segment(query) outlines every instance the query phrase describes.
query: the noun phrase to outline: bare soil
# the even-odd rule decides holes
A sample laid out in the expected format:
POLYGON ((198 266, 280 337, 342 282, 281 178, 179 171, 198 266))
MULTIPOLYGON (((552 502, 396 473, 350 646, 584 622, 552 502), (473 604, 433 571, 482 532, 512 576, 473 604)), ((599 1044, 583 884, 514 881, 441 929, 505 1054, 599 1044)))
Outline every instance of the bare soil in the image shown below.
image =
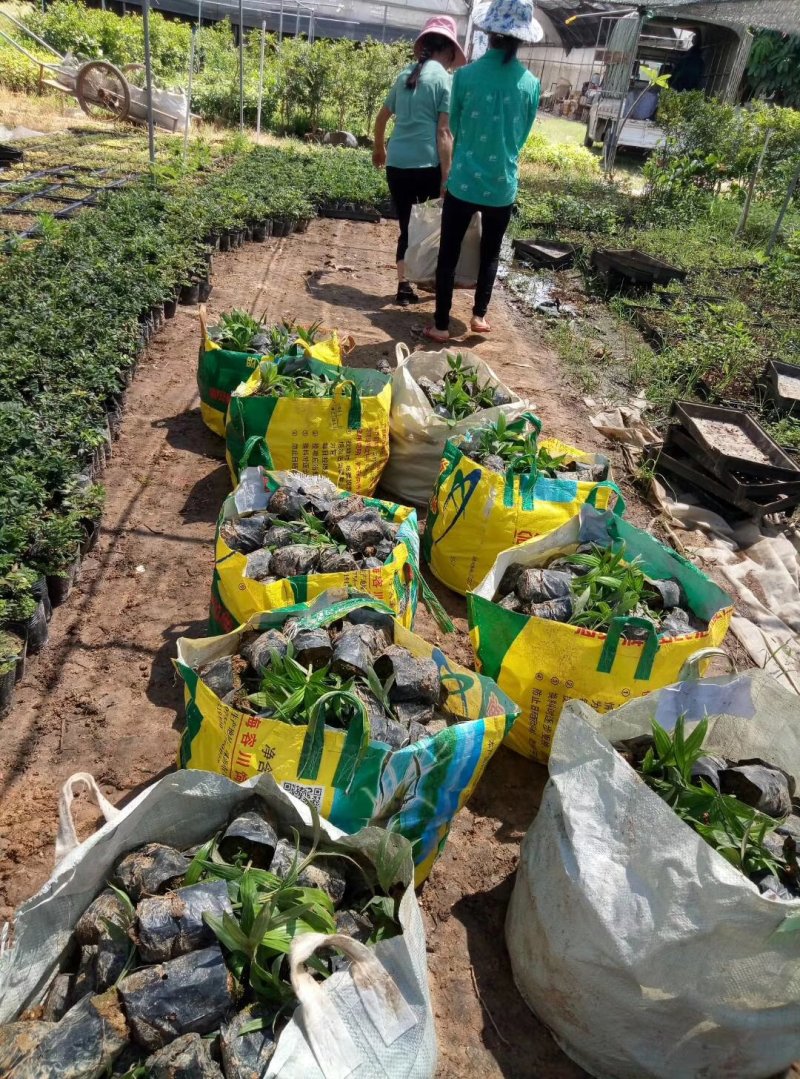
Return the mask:
MULTIPOLYGON (((122 431, 105 475, 108 497, 99 544, 86 559, 75 592, 53 616, 48 647, 28 667, 0 739, 0 918, 6 918, 45 882, 52 868, 58 787, 74 771, 92 772, 109 800, 119 804, 173 767, 183 715, 182 690, 171 665, 177 637, 205 633, 213 555, 214 521, 229 484, 222 443, 201 423, 195 381, 199 328, 196 312, 182 307, 156 338, 128 394, 122 431)), ((428 930, 431 984, 439 1032, 442 1078, 539 1076, 568 1079, 584 1074, 560 1052, 516 992, 504 943, 503 925, 521 840, 537 810, 546 769, 501 748, 470 803, 455 822, 450 841, 421 894, 428 930)), ((421 344, 419 333, 433 311, 430 297, 419 307, 402 310, 394 306, 394 226, 315 220, 307 233, 215 256, 210 316, 235 305, 271 319, 294 317, 350 331, 358 342, 349 363, 371 367, 382 357, 394 358, 394 343, 421 344)), ((583 401, 561 372, 557 357, 538 339, 536 324, 517 314, 499 289, 491 312, 493 331, 489 340, 464 337, 462 344, 477 348, 502 379, 531 401, 549 433, 581 447, 610 453, 618 477, 625 475, 620 456, 589 426, 583 401)), ((471 664, 464 600, 431 582, 458 627, 444 645, 454 659, 471 664)), ((633 522, 645 526, 652 516, 623 477, 622 484, 633 522)), ((466 334, 470 296, 457 292, 454 329, 466 334)), ((77 803, 80 836, 88 836, 99 821, 89 805, 77 803)), ((442 635, 423 611, 416 629, 441 643, 442 635)))

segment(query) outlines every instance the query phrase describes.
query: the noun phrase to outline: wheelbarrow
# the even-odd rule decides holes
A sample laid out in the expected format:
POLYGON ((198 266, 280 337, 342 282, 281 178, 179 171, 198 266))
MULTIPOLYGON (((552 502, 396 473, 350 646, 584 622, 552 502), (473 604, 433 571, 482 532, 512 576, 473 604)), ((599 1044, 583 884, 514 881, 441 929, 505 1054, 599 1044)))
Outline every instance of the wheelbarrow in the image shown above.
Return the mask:
MULTIPOLYGON (((147 123, 147 92, 129 81, 127 74, 144 69, 142 64, 127 65, 121 68, 104 59, 82 59, 69 54, 62 55, 22 23, 1 10, 1 14, 20 31, 57 58, 57 62, 43 62, 7 33, 0 29, 0 37, 39 67, 39 85, 41 90, 46 86, 76 98, 83 111, 93 119, 112 119, 143 124, 147 123)), ((185 95, 154 89, 152 94, 153 120, 156 125, 172 132, 184 126, 188 105, 185 95)))

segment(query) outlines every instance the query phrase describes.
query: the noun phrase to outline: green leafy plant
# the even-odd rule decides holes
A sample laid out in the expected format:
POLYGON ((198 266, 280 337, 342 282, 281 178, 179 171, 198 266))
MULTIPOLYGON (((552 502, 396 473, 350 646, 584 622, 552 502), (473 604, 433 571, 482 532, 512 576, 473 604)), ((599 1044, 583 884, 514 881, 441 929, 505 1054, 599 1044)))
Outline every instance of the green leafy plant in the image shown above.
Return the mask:
POLYGON ((731 795, 720 793, 705 780, 692 778, 692 770, 703 754, 703 743, 707 734, 708 722, 704 717, 688 736, 685 729, 685 715, 677 718, 672 737, 656 720, 652 720, 653 746, 647 750, 639 769, 646 783, 673 808, 677 815, 729 862, 748 876, 766 873, 795 877, 796 869, 784 858, 777 857, 764 843, 780 822, 747 805, 731 795))
POLYGON ((453 420, 460 420, 466 418, 481 409, 493 407, 496 388, 488 379, 482 386, 479 381, 477 369, 465 362, 462 355, 447 355, 448 369, 443 380, 443 391, 431 394, 431 403, 445 411, 453 420))
POLYGON ((597 630, 607 630, 613 618, 632 614, 636 611, 646 612, 648 603, 658 601, 658 593, 647 581, 637 558, 627 561, 625 555, 625 544, 620 544, 616 549, 595 547, 594 552, 569 555, 560 560, 564 565, 585 570, 582 574, 573 578, 573 613, 570 623, 597 630))

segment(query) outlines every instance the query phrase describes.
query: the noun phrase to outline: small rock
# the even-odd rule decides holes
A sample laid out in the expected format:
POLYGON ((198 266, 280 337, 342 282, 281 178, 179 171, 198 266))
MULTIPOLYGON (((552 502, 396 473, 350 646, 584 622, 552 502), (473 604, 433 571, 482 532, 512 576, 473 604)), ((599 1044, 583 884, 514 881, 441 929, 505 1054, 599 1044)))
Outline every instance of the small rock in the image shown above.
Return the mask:
MULTIPOLYGON (((343 900, 346 886, 342 860, 331 857, 315 857, 314 861, 298 875, 297 884, 302 887, 318 888, 326 893, 336 906, 343 900)), ((295 863, 299 865, 309 854, 311 848, 301 842, 299 849, 290 840, 282 839, 278 842, 269 871, 285 881, 295 863)))
POLYGON ((331 529, 340 521, 353 514, 364 512, 367 508, 362 497, 357 495, 350 495, 333 502, 330 509, 327 514, 325 520, 326 525, 331 529))
POLYGON ((267 868, 272 860, 278 840, 276 822, 266 804, 260 801, 256 806, 237 815, 228 826, 220 843, 220 854, 229 861, 240 850, 245 852, 249 861, 257 868, 267 868))
POLYGON ((367 645, 357 633, 348 633, 339 635, 333 650, 332 671, 346 678, 357 676, 366 677, 373 660, 373 654, 367 645))
POLYGON ((364 625, 373 628, 390 645, 394 639, 394 622, 391 616, 368 607, 362 607, 350 612, 346 618, 346 623, 354 625, 364 625))
POLYGON ((298 576, 308 575, 314 569, 318 559, 318 548, 314 546, 297 544, 291 544, 273 552, 271 567, 272 573, 282 579, 298 576))
POLYGON ((528 612, 532 616, 560 623, 567 623, 573 614, 573 605, 571 597, 566 596, 536 604, 531 604, 528 608, 528 612))
POLYGON ((395 540, 387 537, 380 541, 375 550, 375 556, 383 565, 392 556, 395 546, 395 540))
MULTIPOLYGON (((68 1010, 69 1002, 72 992, 73 975, 61 973, 55 977, 48 990, 44 1002, 42 1019, 47 1022, 58 1022, 68 1010)), ((0 1050, 0 1067, 3 1063, 2 1054, 0 1050)))
POLYGON ((274 1013, 258 1004, 253 1004, 240 1011, 230 1022, 222 1024, 220 1032, 220 1050, 226 1079, 257 1079, 264 1075, 275 1051, 276 1043, 272 1030, 274 1013), (240 1029, 256 1019, 265 1019, 265 1025, 263 1029, 240 1035, 240 1029))
POLYGON ((376 547, 384 537, 383 521, 379 513, 373 509, 366 509, 358 513, 352 513, 338 521, 333 527, 333 531, 336 537, 346 544, 351 551, 363 552, 370 547, 376 547))
POLYGON ((201 679, 211 691, 215 693, 220 699, 235 690, 236 686, 234 675, 233 657, 227 656, 216 660, 199 668, 198 673, 201 679))
POLYGON ((522 571, 517 580, 515 588, 518 596, 524 603, 533 604, 539 604, 556 599, 570 598, 572 593, 572 578, 569 573, 550 569, 528 568, 522 571))
POLYGON ((270 576, 270 569, 272 558, 270 550, 262 549, 251 553, 247 555, 244 577, 261 581, 270 576))
POLYGON ((433 408, 434 413, 437 417, 448 421, 453 419, 451 412, 447 408, 442 405, 438 405, 433 408))
POLYGON ((122 902, 118 896, 112 889, 108 888, 103 891, 94 899, 81 916, 75 926, 74 935, 77 942, 81 945, 98 944, 101 935, 107 931, 106 922, 110 921, 125 929, 128 923, 128 914, 122 902))
POLYGON ((523 603, 514 591, 500 598, 497 605, 502 608, 514 612, 523 612, 523 603))
POLYGON ((345 573, 354 572, 359 569, 359 565, 352 553, 348 551, 340 552, 335 546, 320 548, 317 569, 318 573, 345 573))
POLYGON ((363 569, 383 569, 383 561, 379 558, 371 556, 364 559, 363 564, 363 569))
POLYGON ((290 544, 295 536, 295 532, 289 527, 282 525, 274 525, 265 532, 263 540, 263 546, 272 549, 279 547, 284 547, 290 544))
POLYGON ((329 635, 324 628, 305 630, 297 633, 292 642, 295 650, 295 658, 302 666, 317 669, 329 663, 332 657, 332 647, 329 635))
POLYGON ((223 1079, 223 1074, 220 1068, 211 1058, 208 1042, 195 1032, 179 1037, 150 1056, 145 1062, 148 1072, 149 1079, 223 1079))
POLYGON ((253 636, 247 635, 240 645, 240 654, 248 661, 256 672, 270 665, 272 653, 277 653, 281 658, 287 654, 289 643, 288 638, 278 630, 271 629, 263 633, 253 636))
POLYGON ((294 490, 284 487, 274 492, 269 500, 268 507, 270 513, 284 520, 300 520, 303 514, 308 508, 308 497, 294 490))
POLYGON ((248 553, 257 549, 263 545, 264 536, 268 526, 268 518, 264 515, 257 515, 227 522, 220 527, 220 535, 230 549, 242 553, 248 553))
POLYGON ((417 725, 426 725, 433 720, 435 713, 434 705, 430 702, 412 701, 399 701, 394 704, 394 712, 399 722, 406 726, 417 725))
POLYGON ((691 776, 692 780, 703 780, 713 787, 716 791, 720 791, 720 772, 724 770, 727 766, 726 762, 722 759, 708 755, 700 757, 693 765, 691 771, 691 776))
POLYGON ((498 586, 497 594, 501 596, 505 596, 514 591, 518 580, 524 568, 521 564, 512 563, 505 570, 498 586))
POLYGON ((755 881, 761 893, 773 898, 792 901, 798 898, 796 894, 788 889, 775 874, 768 873, 761 876, 755 881))
POLYGON ((117 884, 129 895, 133 902, 137 903, 146 896, 157 894, 181 883, 190 861, 180 852, 160 843, 147 843, 123 857, 116 867, 113 882, 117 884))
POLYGON ((758 763, 751 763, 725 769, 720 774, 720 786, 722 793, 730 794, 761 812, 776 819, 786 817, 792 812, 792 793, 788 777, 781 770, 758 763))
POLYGON ((510 393, 498 385, 495 389, 493 399, 493 406, 498 407, 507 405, 511 403, 512 397, 510 393))
POLYGON ((392 644, 375 662, 374 667, 379 678, 385 684, 389 678, 393 678, 389 691, 389 698, 393 701, 425 701, 438 704, 442 697, 442 686, 437 664, 431 659, 415 657, 405 649, 392 644))
POLYGON ((683 608, 677 607, 668 612, 661 622, 660 631, 660 636, 671 638, 683 636, 693 632, 688 613, 683 608))
POLYGON ((489 454, 483 458, 482 463, 483 467, 500 475, 504 475, 508 467, 506 463, 500 456, 489 454))
MULTIPOLYGON (((671 579, 660 580, 652 579, 648 579, 647 584, 659 594, 660 600, 660 608, 666 610, 682 607, 685 601, 685 596, 681 587, 678 581, 671 579)), ((659 606, 657 602, 655 606, 659 606)))

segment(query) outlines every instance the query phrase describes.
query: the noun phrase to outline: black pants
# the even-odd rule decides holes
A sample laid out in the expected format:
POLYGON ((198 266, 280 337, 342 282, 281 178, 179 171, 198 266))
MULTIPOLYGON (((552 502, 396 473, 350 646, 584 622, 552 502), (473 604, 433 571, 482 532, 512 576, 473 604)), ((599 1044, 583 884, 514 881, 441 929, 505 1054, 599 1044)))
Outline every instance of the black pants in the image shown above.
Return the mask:
POLYGON ((408 246, 408 231, 412 205, 439 198, 441 191, 441 170, 439 165, 433 167, 413 169, 409 169, 387 166, 386 171, 388 186, 398 214, 400 230, 396 258, 398 262, 403 260, 408 246))
POLYGON ((482 220, 479 269, 473 309, 474 316, 484 317, 489 305, 498 268, 502 240, 510 220, 513 204, 497 207, 474 204, 459 199, 448 192, 445 197, 442 216, 441 237, 436 276, 436 304, 434 321, 436 329, 446 331, 449 327, 456 269, 465 235, 474 214, 480 211, 482 220))

